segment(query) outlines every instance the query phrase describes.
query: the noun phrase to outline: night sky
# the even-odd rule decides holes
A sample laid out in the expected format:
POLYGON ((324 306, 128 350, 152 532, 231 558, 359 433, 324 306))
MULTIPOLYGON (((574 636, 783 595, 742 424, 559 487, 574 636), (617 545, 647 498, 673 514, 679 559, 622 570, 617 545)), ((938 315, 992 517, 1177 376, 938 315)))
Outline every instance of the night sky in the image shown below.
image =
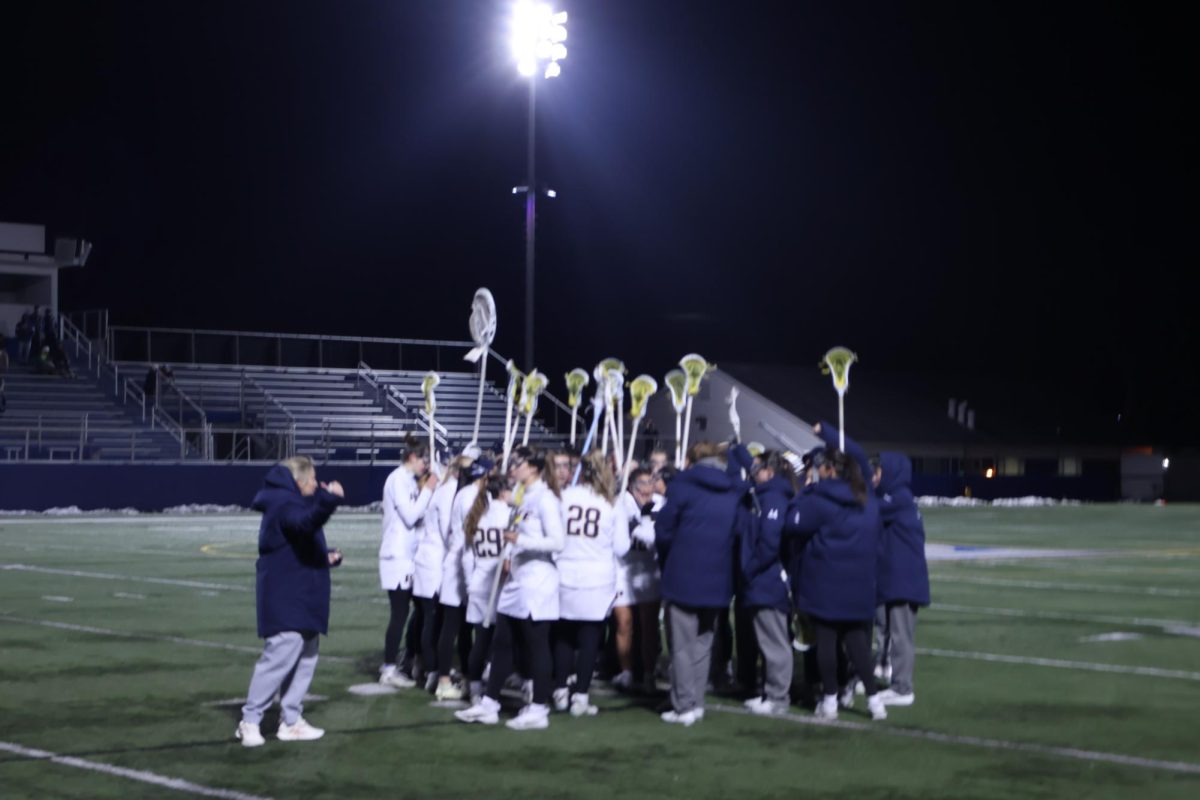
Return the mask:
MULTIPOLYGON (((539 178, 560 193, 539 207, 537 363, 552 375, 617 354, 635 371, 660 375, 686 351, 718 361, 780 362, 810 370, 834 343, 856 349, 863 369, 895 374, 898 382, 940 380, 982 410, 1038 405, 1084 438, 1122 442, 1199 443, 1196 294, 1182 272, 1195 270, 1194 132, 1190 119, 1191 30, 1169 5, 1101 3, 736 3, 573 1, 563 77, 539 84, 539 178)), ((40 223, 95 242, 90 264, 63 277, 63 308, 110 308, 114 323, 464 339, 471 293, 489 285, 501 310, 497 350, 518 357, 522 334, 523 206, 510 187, 525 183, 526 89, 508 58, 505 3, 457 0, 369 2, 7 2, 0 14, 0 220, 40 223)))

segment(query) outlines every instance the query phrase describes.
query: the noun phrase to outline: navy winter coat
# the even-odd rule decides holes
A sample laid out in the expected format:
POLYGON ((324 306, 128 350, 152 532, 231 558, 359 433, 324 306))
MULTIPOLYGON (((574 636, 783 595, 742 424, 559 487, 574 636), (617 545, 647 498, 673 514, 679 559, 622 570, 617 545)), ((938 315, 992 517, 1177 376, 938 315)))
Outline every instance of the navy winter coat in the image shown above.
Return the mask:
POLYGON ((702 462, 679 473, 669 486, 665 503, 655 520, 656 545, 662 570, 661 592, 665 600, 685 606, 704 608, 722 608, 728 606, 734 594, 734 556, 736 515, 747 484, 717 467, 702 462))
POLYGON ((884 452, 880 454, 881 480, 876 490, 883 527, 878 568, 878 600, 880 604, 904 602, 925 606, 930 604, 929 578, 925 554, 925 534, 922 518, 915 502, 911 488, 912 465, 908 457, 897 452, 884 452))
POLYGON ((809 485, 789 506, 784 534, 808 539, 798 559, 798 574, 790 574, 794 602, 797 609, 817 618, 833 621, 866 621, 873 619, 876 602, 876 574, 880 528, 879 506, 869 490, 865 506, 860 506, 849 484, 842 479, 834 478, 809 485))
POLYGON ((303 497, 289 469, 277 464, 267 473, 263 488, 255 496, 252 508, 263 513, 259 536, 256 585, 258 636, 263 638, 290 631, 328 633, 331 587, 327 546, 322 527, 341 501, 338 497, 320 488, 312 497, 303 497))
POLYGON ((773 608, 786 613, 790 608, 788 585, 782 576, 783 566, 781 558, 782 533, 789 504, 795 493, 791 483, 785 478, 777 476, 755 487, 760 513, 745 504, 741 505, 740 524, 742 585, 740 591, 743 605, 748 608, 773 608))

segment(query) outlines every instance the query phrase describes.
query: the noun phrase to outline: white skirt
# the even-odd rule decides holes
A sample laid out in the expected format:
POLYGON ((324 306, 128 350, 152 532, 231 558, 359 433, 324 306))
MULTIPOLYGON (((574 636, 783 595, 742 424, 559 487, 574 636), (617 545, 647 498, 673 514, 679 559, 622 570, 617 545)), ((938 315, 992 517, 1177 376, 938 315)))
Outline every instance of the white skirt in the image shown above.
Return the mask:
POLYGON ((553 563, 546 559, 538 558, 515 564, 514 571, 503 584, 498 604, 498 612, 519 619, 531 618, 535 621, 555 620, 559 618, 559 586, 558 573, 553 563))
POLYGON ((560 599, 559 618, 564 620, 587 621, 602 621, 607 619, 616 597, 616 590, 614 582, 607 585, 587 587, 560 586, 560 599))
POLYGON ((500 563, 498 559, 489 567, 482 567, 477 564, 467 589, 467 600, 466 621, 471 624, 478 625, 482 624, 487 613, 487 606, 496 570, 500 568, 500 563))
POLYGON ((414 570, 411 560, 390 557, 381 557, 379 563, 381 588, 388 591, 397 590, 407 590, 413 588, 414 570))
POLYGON ((625 607, 659 601, 661 597, 660 574, 657 561, 650 559, 626 562, 618 561, 617 567, 616 596, 615 607, 625 607))

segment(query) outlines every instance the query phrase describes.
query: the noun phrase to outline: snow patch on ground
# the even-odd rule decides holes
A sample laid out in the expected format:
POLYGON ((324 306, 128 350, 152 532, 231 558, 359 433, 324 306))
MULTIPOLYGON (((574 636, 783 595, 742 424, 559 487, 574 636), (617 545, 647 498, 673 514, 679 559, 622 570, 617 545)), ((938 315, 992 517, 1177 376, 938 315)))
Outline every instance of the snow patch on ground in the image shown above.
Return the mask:
POLYGON ((992 500, 986 500, 961 496, 954 497, 922 496, 917 498, 917 504, 921 507, 1019 507, 1076 506, 1082 505, 1081 501, 1073 500, 1031 496, 1012 498, 999 498, 992 500))

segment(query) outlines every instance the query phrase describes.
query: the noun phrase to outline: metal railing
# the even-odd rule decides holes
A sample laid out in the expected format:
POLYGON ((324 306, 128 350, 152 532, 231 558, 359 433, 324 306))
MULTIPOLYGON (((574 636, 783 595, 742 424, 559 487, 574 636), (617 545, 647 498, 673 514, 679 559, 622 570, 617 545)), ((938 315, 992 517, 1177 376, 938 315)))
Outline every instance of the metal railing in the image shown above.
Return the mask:
MULTIPOLYGON (((430 427, 430 420, 423 407, 415 407, 409 404, 407 396, 394 385, 385 383, 370 365, 360 361, 356 374, 356 386, 360 381, 375 389, 376 401, 382 405, 385 400, 400 412, 402 417, 413 422, 426 435, 430 427)), ((449 430, 441 423, 434 416, 433 425, 435 443, 443 448, 449 448, 449 430)))
POLYGON ((58 419, 48 424, 39 414, 34 425, 0 425, 0 447, 4 460, 30 461, 35 460, 66 460, 77 461, 88 460, 94 457, 99 448, 91 444, 91 439, 95 436, 111 437, 129 435, 129 447, 130 459, 136 459, 139 443, 148 447, 155 445, 148 432, 124 428, 116 429, 94 428, 87 414, 82 414, 78 423, 72 424, 65 423, 58 419))
MULTIPOLYGON (((359 461, 362 450, 366 451, 368 461, 373 464, 378 460, 383 460, 380 455, 383 448, 388 447, 401 450, 408 436, 420 433, 410 429, 404 422, 388 419, 369 418, 365 430, 362 426, 363 420, 359 417, 346 417, 332 416, 321 418, 321 437, 317 445, 324 451, 324 461, 328 462, 338 450, 353 449, 355 458, 350 460, 359 461), (345 423, 356 423, 356 427, 347 427, 345 423)), ((399 460, 399 452, 392 460, 399 460)))
POLYGON ((295 454, 296 419, 283 403, 243 371, 239 388, 239 408, 244 425, 266 432, 287 437, 289 442, 288 455, 295 454), (282 416, 286 423, 282 428, 268 426, 268 412, 282 416), (262 423, 256 426, 252 424, 257 421, 262 423))
POLYGON ((75 356, 78 360, 81 356, 85 357, 88 372, 92 371, 93 351, 92 342, 84 335, 82 331, 63 315, 58 315, 59 340, 65 352, 69 342, 74 344, 75 356))

